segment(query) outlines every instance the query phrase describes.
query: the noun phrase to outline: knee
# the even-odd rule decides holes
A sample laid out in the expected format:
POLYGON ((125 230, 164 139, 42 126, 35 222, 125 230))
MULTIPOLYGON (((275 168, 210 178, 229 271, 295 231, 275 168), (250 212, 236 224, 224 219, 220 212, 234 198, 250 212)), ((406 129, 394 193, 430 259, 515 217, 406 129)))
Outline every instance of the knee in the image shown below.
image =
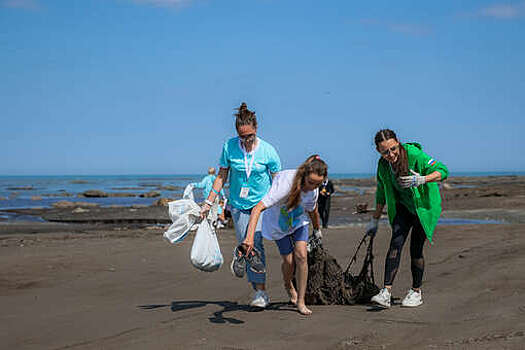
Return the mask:
POLYGON ((404 238, 402 236, 398 236, 394 238, 393 238, 390 243, 390 250, 401 250, 403 246, 404 242, 404 238))
POLYGON ((283 256, 282 264, 287 267, 293 266, 294 262, 293 258, 293 254, 290 254, 286 256, 283 256))
POLYGON ((304 252, 300 251, 295 251, 294 254, 295 261, 297 265, 306 265, 307 263, 307 253, 305 250, 304 252))

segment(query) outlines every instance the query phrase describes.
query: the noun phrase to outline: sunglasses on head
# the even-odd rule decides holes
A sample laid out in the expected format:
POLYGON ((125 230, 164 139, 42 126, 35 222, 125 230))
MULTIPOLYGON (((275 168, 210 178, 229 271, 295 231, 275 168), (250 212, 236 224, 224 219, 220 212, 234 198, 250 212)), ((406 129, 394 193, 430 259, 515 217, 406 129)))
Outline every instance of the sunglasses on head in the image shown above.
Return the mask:
POLYGON ((390 148, 380 152, 381 155, 385 156, 389 154, 391 151, 392 153, 398 150, 399 149, 399 145, 396 145, 391 147, 390 148))

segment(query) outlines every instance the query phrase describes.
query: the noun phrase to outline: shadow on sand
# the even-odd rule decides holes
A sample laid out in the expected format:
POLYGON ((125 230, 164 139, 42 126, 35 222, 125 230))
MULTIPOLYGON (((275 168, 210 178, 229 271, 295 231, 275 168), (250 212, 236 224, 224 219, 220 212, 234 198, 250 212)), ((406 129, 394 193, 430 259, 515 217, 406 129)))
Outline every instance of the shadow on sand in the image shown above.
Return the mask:
POLYGON ((176 312, 191 309, 200 308, 209 305, 216 305, 222 307, 223 309, 215 312, 208 318, 210 322, 221 324, 225 323, 238 324, 244 323, 244 321, 230 317, 225 317, 224 314, 228 312, 242 311, 247 312, 276 311, 287 311, 298 312, 295 306, 289 303, 271 303, 266 309, 239 304, 237 302, 223 301, 209 301, 191 300, 189 301, 174 301, 170 304, 161 304, 139 305, 138 308, 145 310, 150 310, 169 307, 172 312, 176 312))

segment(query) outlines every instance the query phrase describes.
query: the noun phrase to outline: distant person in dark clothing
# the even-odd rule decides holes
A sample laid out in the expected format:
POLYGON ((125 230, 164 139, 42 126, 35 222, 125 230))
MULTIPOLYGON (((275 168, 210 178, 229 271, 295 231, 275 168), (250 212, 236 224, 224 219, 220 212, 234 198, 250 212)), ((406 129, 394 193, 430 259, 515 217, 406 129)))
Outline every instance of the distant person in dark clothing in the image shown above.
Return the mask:
POLYGON ((318 209, 322 223, 322 228, 327 228, 328 226, 329 215, 331 203, 331 197, 334 192, 334 188, 333 184, 331 180, 325 179, 319 187, 318 209))

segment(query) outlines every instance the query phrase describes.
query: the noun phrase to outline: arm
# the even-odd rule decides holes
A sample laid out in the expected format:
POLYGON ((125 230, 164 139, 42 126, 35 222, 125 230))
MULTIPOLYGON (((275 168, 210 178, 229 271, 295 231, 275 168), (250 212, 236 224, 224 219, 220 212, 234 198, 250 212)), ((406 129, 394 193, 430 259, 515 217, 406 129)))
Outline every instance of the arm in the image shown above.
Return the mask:
POLYGON ((366 234, 373 237, 377 233, 378 225, 379 220, 382 214, 382 212, 385 206, 386 200, 385 195, 384 184, 382 179, 380 175, 380 167, 378 163, 377 178, 376 176, 377 182, 375 201, 376 203, 376 208, 369 223, 366 228, 366 234))
POLYGON ((207 214, 211 207, 210 203, 213 203, 218 195, 219 191, 221 191, 224 185, 228 178, 229 168, 224 168, 220 167, 219 173, 212 186, 212 190, 209 194, 202 207, 201 212, 201 217, 204 218, 208 215, 207 214))
POLYGON ((442 173, 441 172, 436 170, 430 174, 425 176, 425 181, 428 182, 436 182, 441 181, 442 177, 442 173))
POLYGON ((312 226, 314 230, 319 230, 320 228, 320 217, 318 212, 317 207, 312 211, 308 211, 308 214, 311 220, 312 226))
POLYGON ((195 182, 191 183, 194 187, 195 188, 204 188, 206 184, 206 177, 205 177, 200 181, 202 182, 195 182))
POLYGON ((385 205, 383 204, 376 203, 376 207, 374 213, 372 214, 372 218, 378 220, 379 220, 381 216, 385 205))
POLYGON ((422 151, 421 151, 416 154, 417 163, 420 165, 417 169, 420 173, 417 172, 411 169, 410 170, 411 175, 402 177, 399 178, 400 185, 405 188, 412 187, 416 187, 424 184, 428 182, 436 182, 441 181, 447 178, 448 174, 448 168, 442 163, 434 159, 422 151))
POLYGON ((250 216, 247 230, 246 239, 241 243, 247 247, 246 252, 247 256, 254 247, 254 236, 256 228, 261 213, 267 208, 261 200, 252 210, 250 216))
POLYGON ((335 190, 332 182, 329 180, 327 185, 328 191, 328 195, 333 195, 331 194, 335 193, 335 190))

